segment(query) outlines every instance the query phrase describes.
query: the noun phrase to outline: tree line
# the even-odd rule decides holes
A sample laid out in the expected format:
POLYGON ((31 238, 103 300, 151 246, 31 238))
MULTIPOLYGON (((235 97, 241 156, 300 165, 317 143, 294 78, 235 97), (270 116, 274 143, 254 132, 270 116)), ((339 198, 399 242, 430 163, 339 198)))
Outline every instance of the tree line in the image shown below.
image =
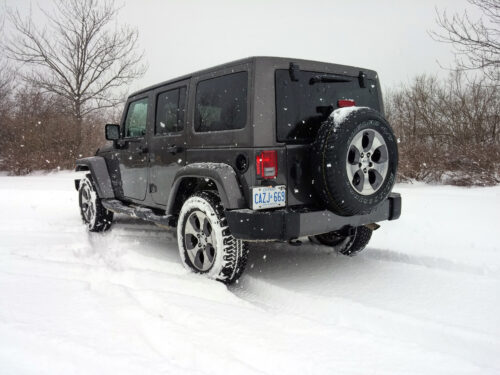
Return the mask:
POLYGON ((500 25, 500 0, 467 0, 482 15, 478 18, 472 17, 468 12, 449 14, 445 11, 437 12, 435 30, 430 31, 430 36, 439 42, 452 45, 456 63, 450 69, 448 78, 440 80, 433 76, 421 75, 408 84, 393 89, 386 93, 386 113, 399 139, 400 162, 399 167, 399 178, 403 180, 417 180, 429 182, 441 182, 459 185, 490 185, 500 183, 500 25))
POLYGON ((446 79, 440 80, 433 76, 422 75, 415 78, 410 84, 399 87, 386 94, 386 115, 394 130, 399 142, 398 146, 400 156, 398 173, 400 180, 413 180, 429 182, 439 182, 458 185, 492 185, 500 182, 500 91, 498 86, 492 85, 484 78, 465 79, 461 72, 454 72, 446 79))
POLYGON ((117 22, 120 9, 113 0, 53 0, 51 9, 38 9, 46 21, 44 25, 34 24, 32 13, 21 15, 18 10, 5 8, 3 23, 8 22, 10 31, 0 45, 3 54, 0 58, 0 168, 16 174, 25 174, 37 169, 72 168, 75 159, 81 155, 91 155, 102 141, 102 124, 116 117, 116 108, 124 101, 125 93, 120 90, 145 73, 146 66, 143 62, 143 53, 138 46, 138 30, 117 22))

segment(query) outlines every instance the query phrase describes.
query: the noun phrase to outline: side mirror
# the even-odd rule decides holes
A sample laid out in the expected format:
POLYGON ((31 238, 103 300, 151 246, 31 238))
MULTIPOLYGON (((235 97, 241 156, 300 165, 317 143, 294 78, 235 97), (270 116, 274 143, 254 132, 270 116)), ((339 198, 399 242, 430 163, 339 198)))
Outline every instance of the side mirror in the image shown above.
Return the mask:
POLYGON ((120 139, 120 126, 116 124, 106 124, 105 129, 105 134, 106 140, 116 141, 116 140, 120 139))

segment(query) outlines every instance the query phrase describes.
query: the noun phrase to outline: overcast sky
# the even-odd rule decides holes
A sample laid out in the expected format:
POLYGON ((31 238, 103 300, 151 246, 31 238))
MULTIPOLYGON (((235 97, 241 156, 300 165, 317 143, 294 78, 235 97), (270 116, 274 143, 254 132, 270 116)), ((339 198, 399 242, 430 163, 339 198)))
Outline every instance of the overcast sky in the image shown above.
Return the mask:
MULTIPOLYGON (((439 66, 438 62, 448 67, 454 59, 449 45, 438 43, 430 38, 428 31, 435 28, 435 7, 452 12, 462 12, 471 6, 465 0, 363 1, 334 0, 323 1, 219 0, 127 0, 124 4, 120 20, 138 28, 140 35, 140 45, 145 50, 149 68, 145 76, 134 84, 130 91, 197 70, 228 61, 255 55, 286 56, 352 65, 377 70, 384 88, 404 82, 421 73, 447 74, 439 66)), ((8 6, 18 7, 20 11, 28 11, 30 2, 47 7, 50 0, 4 0, 8 6)))

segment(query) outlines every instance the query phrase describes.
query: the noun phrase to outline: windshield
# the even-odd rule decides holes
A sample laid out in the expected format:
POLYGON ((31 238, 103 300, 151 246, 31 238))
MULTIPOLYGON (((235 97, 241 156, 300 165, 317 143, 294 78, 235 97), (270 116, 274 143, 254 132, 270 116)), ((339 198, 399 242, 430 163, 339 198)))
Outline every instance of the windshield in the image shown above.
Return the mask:
POLYGON ((364 106, 379 110, 378 92, 375 80, 367 79, 363 89, 357 77, 342 76, 326 73, 306 71, 296 71, 297 82, 292 80, 288 69, 278 69, 275 74, 276 100, 277 139, 281 142, 306 143, 313 140, 320 125, 337 106, 338 100, 343 99, 355 100, 356 106, 364 106))

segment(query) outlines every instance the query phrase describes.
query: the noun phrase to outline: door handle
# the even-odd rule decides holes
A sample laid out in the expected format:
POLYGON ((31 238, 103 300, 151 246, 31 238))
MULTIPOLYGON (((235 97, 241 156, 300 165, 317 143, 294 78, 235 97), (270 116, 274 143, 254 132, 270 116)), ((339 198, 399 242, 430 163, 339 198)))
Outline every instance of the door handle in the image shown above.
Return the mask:
POLYGON ((167 151, 172 154, 175 154, 182 151, 182 148, 175 145, 172 145, 167 147, 167 151))

